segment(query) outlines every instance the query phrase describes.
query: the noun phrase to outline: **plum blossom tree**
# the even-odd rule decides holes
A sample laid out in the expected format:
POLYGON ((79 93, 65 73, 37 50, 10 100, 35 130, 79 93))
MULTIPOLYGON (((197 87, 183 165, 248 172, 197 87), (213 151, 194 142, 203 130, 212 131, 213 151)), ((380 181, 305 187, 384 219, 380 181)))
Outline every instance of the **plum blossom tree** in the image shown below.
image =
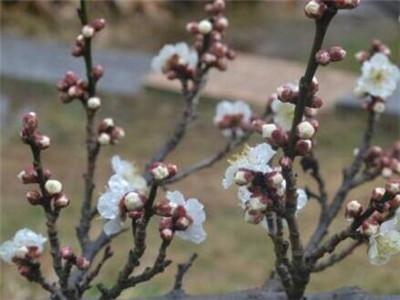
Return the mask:
MULTIPOLYGON (((217 105, 214 123, 226 139, 226 146, 210 157, 182 170, 167 161, 169 155, 182 141, 195 117, 201 94, 211 69, 226 70, 229 62, 236 54, 224 41, 224 34, 229 24, 224 14, 226 6, 225 0, 215 0, 205 5, 208 17, 198 22, 190 22, 185 29, 194 36, 193 46, 182 42, 164 46, 152 62, 153 69, 165 75, 168 79, 180 81, 183 111, 171 135, 149 160, 144 170, 114 155, 111 160, 113 172, 107 183, 106 188, 94 204, 94 178, 99 151, 108 145, 117 145, 125 136, 124 130, 116 125, 112 117, 97 121, 97 112, 101 107, 102 101, 97 95, 96 87, 104 72, 102 65, 93 65, 92 42, 105 27, 105 19, 89 20, 85 1, 81 0, 78 14, 82 27, 72 49, 72 56, 83 59, 87 77, 83 79, 69 70, 58 85, 62 103, 80 102, 86 115, 86 168, 84 176, 84 189, 80 219, 75 231, 81 249, 73 249, 60 237, 56 222, 70 202, 63 185, 42 163, 41 153, 50 147, 51 139, 39 132, 39 117, 33 112, 25 114, 22 119, 21 139, 31 149, 33 162, 17 175, 22 183, 38 186, 25 194, 28 202, 43 209, 47 228, 47 238, 28 229, 20 229, 13 238, 0 246, 0 257, 6 262, 15 264, 20 274, 28 280, 37 283, 49 293, 51 299, 83 299, 104 265, 113 255, 111 248, 113 238, 130 230, 132 240, 124 265, 119 267, 121 271, 109 286, 97 282, 99 300, 116 299, 125 290, 152 279, 164 271, 172 262, 167 257, 167 251, 175 236, 197 244, 203 242, 207 235, 203 227, 206 217, 205 206, 197 199, 187 198, 179 191, 170 191, 169 186, 200 170, 209 167, 243 145, 245 149, 231 157, 221 184, 225 189, 238 185, 238 197, 245 221, 251 224, 261 224, 272 242, 275 254, 275 266, 270 281, 278 283, 275 287, 227 295, 227 299, 249 299, 250 295, 267 299, 302 299, 312 273, 320 272, 346 258, 362 244, 369 244, 367 257, 374 266, 387 263, 391 256, 400 253, 400 179, 400 141, 385 150, 371 142, 378 119, 385 109, 385 99, 393 93, 400 78, 400 71, 390 60, 390 51, 381 41, 374 41, 370 50, 357 53, 356 57, 362 64, 362 73, 355 90, 361 98, 368 117, 366 128, 351 164, 344 170, 342 183, 331 199, 327 192, 315 152, 318 128, 317 112, 324 102, 318 95, 319 83, 315 75, 318 67, 345 59, 346 51, 337 45, 323 50, 322 45, 331 19, 342 9, 352 9, 358 6, 358 0, 309 0, 305 6, 305 15, 315 21, 315 36, 306 70, 298 82, 282 84, 268 100, 265 111, 257 114, 243 101, 222 101, 217 105), (299 228, 297 216, 312 198, 320 204, 320 216, 309 242, 305 245, 299 228), (147 230, 157 219, 161 244, 154 262, 143 270, 138 270, 147 245, 147 230), (367 208, 358 201, 348 198, 348 192, 380 176, 387 179, 386 187, 377 187, 372 191, 367 208), (56 280, 46 279, 41 270, 40 257, 48 240, 56 280), (328 237, 329 227, 344 205, 348 226, 328 237), (90 234, 93 219, 99 215, 104 222, 103 231, 93 239, 90 234), (298 186, 296 177, 309 176, 315 181, 317 190, 298 186), (253 146, 245 145, 251 135, 258 135, 261 142, 253 146), (342 250, 337 250, 338 244, 351 240, 342 250), (296 159, 301 163, 303 174, 295 166, 296 159)), ((173 291, 160 299, 188 299, 182 288, 182 280, 197 255, 192 255, 188 262, 179 265, 173 291)), ((201 299, 217 299, 213 295, 201 299)))

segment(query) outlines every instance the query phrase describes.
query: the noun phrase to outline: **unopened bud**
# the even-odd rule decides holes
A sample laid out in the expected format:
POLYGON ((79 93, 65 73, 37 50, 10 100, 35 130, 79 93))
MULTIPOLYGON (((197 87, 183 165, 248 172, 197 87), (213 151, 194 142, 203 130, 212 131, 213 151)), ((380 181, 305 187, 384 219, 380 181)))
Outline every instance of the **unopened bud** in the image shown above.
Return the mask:
POLYGON ((38 181, 37 173, 35 169, 32 167, 28 167, 19 173, 17 176, 21 181, 24 184, 37 183, 38 181))
POLYGON ((357 52, 355 55, 356 60, 361 63, 365 62, 369 57, 369 55, 367 51, 362 50, 362 51, 357 52))
POLYGON ((400 192, 400 180, 391 180, 386 183, 385 188, 387 192, 393 195, 399 194, 400 192))
POLYGON ((220 17, 215 21, 214 25, 215 29, 219 31, 223 31, 224 30, 228 27, 229 23, 228 19, 224 17, 220 17))
POLYGON ((101 105, 101 101, 100 98, 96 97, 92 97, 88 99, 87 104, 88 108, 94 110, 98 109, 101 105))
POLYGON ((73 249, 69 246, 65 246, 61 248, 60 253, 62 258, 66 260, 72 259, 74 256, 73 249))
POLYGON ((167 228, 160 230, 160 236, 162 240, 167 241, 171 241, 173 238, 174 233, 171 229, 167 228))
POLYGON ((145 202, 145 197, 140 194, 136 192, 128 192, 124 197, 123 199, 124 203, 125 206, 128 211, 139 209, 143 207, 145 202))
POLYGON ((90 265, 90 261, 84 257, 82 256, 78 256, 76 259, 76 265, 80 270, 84 270, 88 269, 90 265))
POLYGON ((163 201, 159 201, 155 204, 154 209, 156 214, 162 216, 166 217, 170 217, 175 214, 176 210, 177 210, 178 206, 176 203, 164 200, 163 201))
POLYGON ((106 23, 105 19, 101 18, 102 19, 96 19, 91 22, 91 25, 97 33, 98 32, 100 31, 105 27, 106 23))
POLYGON ((97 65, 92 68, 92 73, 95 80, 99 80, 104 74, 104 67, 101 65, 97 65))
POLYGON ((34 140, 36 145, 37 145, 40 150, 44 150, 50 147, 50 137, 49 137, 45 135, 38 134, 34 136, 34 140))
POLYGON ((22 118, 24 128, 25 128, 31 133, 32 133, 37 129, 38 125, 38 120, 37 116, 35 112, 31 112, 24 114, 22 118))
POLYGON ((191 22, 186 25, 186 30, 191 33, 195 34, 199 32, 198 23, 196 22, 191 22))
POLYGON ((109 134, 105 133, 101 133, 98 137, 97 142, 98 140, 98 143, 102 145, 106 145, 110 144, 111 139, 109 134))
POLYGON ((68 206, 70 202, 69 198, 64 194, 63 193, 58 195, 57 195, 54 200, 54 206, 57 208, 64 208, 68 206))
POLYGON ((60 193, 62 190, 62 184, 60 181, 52 179, 48 180, 47 180, 45 184, 45 188, 48 193, 52 195, 60 193))
POLYGON ((95 32, 95 30, 92 26, 88 25, 86 25, 82 27, 82 31, 81 31, 83 36, 86 38, 92 38, 95 32))
POLYGON ((323 3, 317 0, 310 0, 305 6, 304 10, 307 17, 314 19, 320 19, 324 14, 327 8, 327 6, 323 3))
POLYGON ((351 221, 355 218, 361 215, 363 208, 361 204, 357 201, 355 200, 351 200, 353 201, 348 202, 346 206, 345 216, 346 220, 351 221))
POLYGON ((163 180, 173 176, 176 174, 176 166, 174 168, 173 165, 170 165, 170 166, 164 163, 160 162, 157 162, 153 164, 150 171, 154 178, 155 179, 161 181, 159 180, 163 180), (172 173, 174 173, 175 171, 175 174, 172 173))
POLYGON ((335 47, 331 47, 329 50, 328 49, 331 60, 331 61, 335 62, 340 61, 344 59, 346 55, 346 52, 342 47, 338 46, 333 46, 335 47))
POLYGON ((308 139, 301 139, 297 141, 296 144, 295 148, 297 153, 302 156, 303 156, 310 152, 312 148, 312 141, 308 139))
POLYGON ((384 167, 381 172, 381 175, 385 178, 390 178, 393 174, 393 173, 392 169, 388 167, 384 167))
POLYGON ((42 198, 41 194, 37 191, 29 191, 26 193, 26 197, 28 201, 31 205, 38 205, 42 204, 42 198))
POLYGON ((339 9, 351 9, 355 8, 359 5, 360 1, 361 0, 335 0, 334 2, 335 6, 339 9))
POLYGON ((314 127, 311 123, 307 121, 303 121, 297 125, 297 133, 299 138, 304 139, 310 139, 314 136, 315 132, 315 128, 314 127))
POLYGON ((328 51, 323 49, 316 53, 315 59, 317 63, 324 66, 329 64, 331 60, 331 58, 328 51))
POLYGON ((291 159, 289 157, 286 156, 282 157, 279 161, 279 165, 281 166, 282 170, 286 170, 291 169, 293 164, 291 159))
POLYGON ((198 27, 199 32, 203 34, 207 34, 210 33, 213 27, 211 22, 208 20, 203 20, 199 22, 198 27))
POLYGON ((185 230, 191 225, 193 221, 187 216, 183 216, 185 217, 181 217, 176 220, 174 225, 175 225, 176 230, 185 230))
POLYGON ((375 187, 377 188, 374 188, 372 192, 371 199, 373 201, 380 201, 383 197, 386 191, 385 188, 379 187, 375 187))
POLYGON ((377 101, 373 103, 372 107, 372 111, 378 114, 382 114, 385 110, 385 106, 384 102, 381 101, 377 101))

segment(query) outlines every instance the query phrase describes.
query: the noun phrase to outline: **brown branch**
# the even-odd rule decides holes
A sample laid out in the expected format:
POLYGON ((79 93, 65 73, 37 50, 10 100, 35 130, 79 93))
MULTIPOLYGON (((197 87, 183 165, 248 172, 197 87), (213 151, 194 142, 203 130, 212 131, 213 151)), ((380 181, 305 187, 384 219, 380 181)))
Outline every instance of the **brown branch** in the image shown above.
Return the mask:
MULTIPOLYGON (((81 208, 81 216, 79 224, 76 229, 78 238, 83 252, 89 241, 89 233, 92 219, 91 216, 93 192, 95 187, 94 181, 94 177, 97 158, 100 150, 100 146, 96 140, 95 123, 95 119, 96 111, 88 109, 84 103, 84 107, 86 112, 86 141, 87 161, 86 172, 84 175, 84 181, 85 185, 84 192, 84 199, 81 208)), ((93 64, 92 61, 91 38, 85 38, 85 42, 83 56, 86 70, 86 74, 88 85, 88 98, 92 97, 96 95, 96 81, 93 75, 92 68, 93 64)), ((88 17, 86 5, 86 0, 80 0, 80 7, 78 10, 78 14, 82 26, 88 25, 88 17)))
POLYGON ((352 254, 354 250, 364 243, 360 240, 353 242, 341 251, 338 253, 334 253, 327 259, 326 260, 319 263, 313 267, 311 271, 315 273, 323 271, 328 268, 341 261, 351 254, 352 254))
POLYGON ((308 254, 312 252, 320 243, 327 233, 329 227, 333 220, 337 215, 350 190, 374 178, 379 175, 376 173, 372 174, 364 174, 358 177, 357 176, 362 166, 364 156, 370 146, 376 123, 376 116, 374 112, 369 112, 367 126, 363 138, 359 147, 359 151, 357 155, 350 166, 344 171, 342 183, 335 195, 332 202, 328 207, 326 215, 320 220, 308 244, 306 252, 308 254))
POLYGON ((183 292, 183 279, 186 274, 191 267, 198 256, 197 253, 193 253, 190 257, 188 261, 184 263, 178 264, 177 268, 177 272, 175 278, 174 286, 173 287, 172 292, 174 292, 178 291, 183 292))

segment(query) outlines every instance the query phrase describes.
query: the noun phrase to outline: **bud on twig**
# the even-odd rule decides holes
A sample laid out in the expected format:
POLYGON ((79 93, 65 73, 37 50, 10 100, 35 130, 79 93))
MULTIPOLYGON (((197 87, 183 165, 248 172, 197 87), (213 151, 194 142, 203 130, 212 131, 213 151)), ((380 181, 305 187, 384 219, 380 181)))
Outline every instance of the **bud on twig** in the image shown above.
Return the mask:
POLYGON ((332 47, 328 50, 330 58, 330 59, 332 62, 336 62, 340 61, 344 59, 346 55, 346 51, 341 47, 339 46, 335 46, 333 47, 332 47))
POLYGON ((59 194, 62 190, 62 184, 61 182, 57 180, 51 179, 52 180, 47 180, 45 184, 45 188, 48 193, 52 195, 59 194))
POLYGON ((28 201, 31 205, 38 205, 42 204, 42 195, 37 191, 29 191, 26 193, 26 197, 28 201))
POLYGON ((321 1, 315 0, 309 0, 305 6, 304 10, 307 17, 314 19, 320 19, 324 14, 327 8, 327 6, 323 3, 321 1))
POLYGON ((351 200, 353 201, 348 202, 346 206, 345 216, 346 220, 351 221, 360 216, 363 210, 363 208, 361 204, 356 200, 351 200))
POLYGON ((76 264, 77 268, 81 269, 79 270, 84 270, 88 269, 90 265, 90 261, 86 259, 86 258, 82 256, 78 256, 76 259, 76 264))

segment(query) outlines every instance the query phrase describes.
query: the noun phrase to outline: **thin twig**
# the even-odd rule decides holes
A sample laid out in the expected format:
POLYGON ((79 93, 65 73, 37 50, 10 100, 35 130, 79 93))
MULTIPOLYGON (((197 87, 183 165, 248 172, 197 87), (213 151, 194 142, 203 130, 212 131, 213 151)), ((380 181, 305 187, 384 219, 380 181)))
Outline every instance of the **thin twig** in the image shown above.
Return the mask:
POLYGON ((183 287, 182 289, 183 283, 183 279, 185 275, 191 267, 198 256, 197 253, 193 253, 190 257, 187 262, 179 264, 178 264, 177 268, 177 272, 175 276, 175 280, 172 291, 183 291, 183 287))

